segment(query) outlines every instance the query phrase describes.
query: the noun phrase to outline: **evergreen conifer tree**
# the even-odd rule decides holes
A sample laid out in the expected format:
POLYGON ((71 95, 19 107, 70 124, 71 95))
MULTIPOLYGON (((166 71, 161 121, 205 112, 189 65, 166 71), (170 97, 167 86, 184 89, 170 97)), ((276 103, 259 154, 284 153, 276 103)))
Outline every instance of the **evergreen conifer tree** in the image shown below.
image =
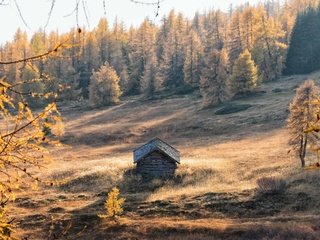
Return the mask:
POLYGON ((287 55, 286 62, 286 67, 284 70, 284 74, 305 74, 320 69, 320 57, 319 53, 320 49, 320 7, 316 8, 308 8, 303 12, 299 14, 297 18, 291 34, 291 39, 287 55))

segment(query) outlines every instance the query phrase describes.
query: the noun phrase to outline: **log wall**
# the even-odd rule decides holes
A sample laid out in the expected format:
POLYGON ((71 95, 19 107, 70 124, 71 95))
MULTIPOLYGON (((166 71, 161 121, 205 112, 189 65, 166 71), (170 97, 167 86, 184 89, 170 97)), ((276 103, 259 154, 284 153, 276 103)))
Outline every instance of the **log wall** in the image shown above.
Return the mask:
POLYGON ((174 160, 171 159, 167 156, 157 151, 156 151, 142 159, 138 161, 137 166, 137 173, 143 176, 144 177, 154 177, 159 178, 168 177, 173 175, 177 166, 177 165, 174 160))

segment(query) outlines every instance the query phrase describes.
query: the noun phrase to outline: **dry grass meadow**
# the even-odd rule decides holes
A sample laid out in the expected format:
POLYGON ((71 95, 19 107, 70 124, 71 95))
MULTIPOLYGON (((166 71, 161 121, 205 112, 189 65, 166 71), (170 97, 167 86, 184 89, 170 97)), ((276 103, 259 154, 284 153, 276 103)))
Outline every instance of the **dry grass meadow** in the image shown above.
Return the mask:
MULTIPOLYGON (((285 127, 288 105, 295 92, 295 88, 304 80, 310 77, 319 80, 320 73, 316 73, 309 76, 296 76, 283 78, 275 82, 263 85, 255 96, 233 101, 229 104, 238 105, 251 104, 248 109, 235 113, 219 115, 215 112, 225 106, 210 109, 201 109, 201 100, 198 94, 173 96, 160 100, 144 101, 132 98, 124 100, 121 105, 92 110, 79 103, 61 105, 60 109, 65 122, 66 133, 62 140, 65 145, 60 148, 52 149, 53 160, 46 165, 39 173, 40 177, 54 180, 56 184, 52 187, 39 186, 37 189, 19 192, 14 203, 10 208, 10 213, 14 215, 17 228, 15 235, 19 238, 26 239, 185 239, 320 239, 320 174, 319 170, 304 170, 300 168, 298 158, 288 153, 288 134, 285 127), (181 163, 174 178, 165 181, 155 180, 146 182, 133 174, 132 151, 135 147, 156 136, 166 140, 181 151, 181 163), (103 204, 108 192, 113 186, 118 186, 122 195, 126 200, 123 214, 117 223, 97 217, 103 210, 103 204), (281 194, 262 194, 257 192, 257 179, 272 176, 286 180, 286 189, 281 194)), ((310 156, 310 164, 314 159, 310 156)))

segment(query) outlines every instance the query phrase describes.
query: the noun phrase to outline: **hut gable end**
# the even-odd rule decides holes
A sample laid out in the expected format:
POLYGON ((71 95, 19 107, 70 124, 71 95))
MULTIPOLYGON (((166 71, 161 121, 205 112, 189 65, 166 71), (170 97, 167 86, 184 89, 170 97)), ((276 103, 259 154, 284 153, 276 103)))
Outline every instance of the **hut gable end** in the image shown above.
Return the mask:
POLYGON ((136 163, 136 171, 140 174, 145 177, 168 177, 173 175, 177 167, 177 164, 180 163, 180 155, 179 151, 163 141, 157 138, 156 138, 138 148, 134 150, 134 163, 136 163))

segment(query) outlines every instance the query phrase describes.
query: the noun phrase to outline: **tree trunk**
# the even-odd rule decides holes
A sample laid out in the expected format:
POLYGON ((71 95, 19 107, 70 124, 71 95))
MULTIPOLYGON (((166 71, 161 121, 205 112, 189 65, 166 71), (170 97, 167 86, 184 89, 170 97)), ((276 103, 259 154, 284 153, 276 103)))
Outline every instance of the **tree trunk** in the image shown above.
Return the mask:
POLYGON ((305 167, 305 157, 306 153, 307 139, 307 134, 304 134, 301 139, 301 143, 300 147, 301 147, 300 151, 300 155, 301 165, 303 167, 305 167))

